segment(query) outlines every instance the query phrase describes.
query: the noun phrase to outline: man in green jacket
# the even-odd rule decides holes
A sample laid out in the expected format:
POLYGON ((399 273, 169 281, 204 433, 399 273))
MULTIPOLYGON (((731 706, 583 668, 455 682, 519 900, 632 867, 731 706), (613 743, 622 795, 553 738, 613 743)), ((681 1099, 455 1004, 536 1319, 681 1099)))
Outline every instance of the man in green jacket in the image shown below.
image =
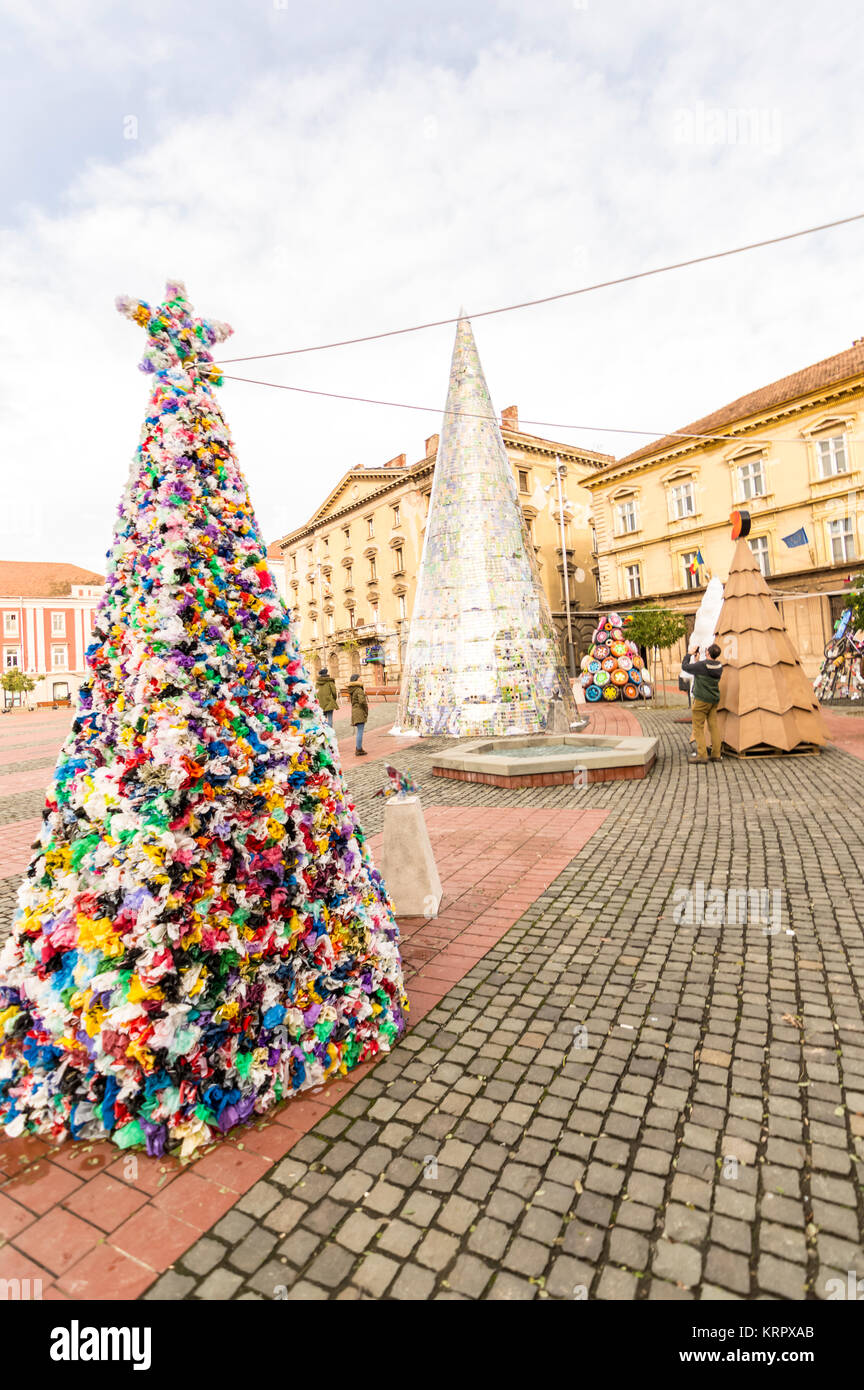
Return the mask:
POLYGON ((317 698, 321 709, 328 723, 332 728, 334 712, 338 704, 338 694, 336 685, 327 668, 321 668, 317 678, 316 687, 317 698))
POLYGON ((348 693, 351 704, 351 719, 352 725, 355 729, 355 750, 356 756, 367 756, 366 752, 362 745, 365 726, 368 716, 368 704, 364 688, 358 675, 352 675, 348 688, 348 693))
POLYGON ((718 659, 721 653, 721 647, 715 643, 708 647, 705 661, 698 661, 699 647, 686 655, 681 666, 684 672, 694 677, 692 712, 692 727, 697 753, 689 758, 691 762, 704 763, 708 761, 705 729, 706 719, 710 735, 713 761, 720 761, 722 756, 722 744, 717 716, 717 706, 719 702, 719 684, 723 666, 718 659))

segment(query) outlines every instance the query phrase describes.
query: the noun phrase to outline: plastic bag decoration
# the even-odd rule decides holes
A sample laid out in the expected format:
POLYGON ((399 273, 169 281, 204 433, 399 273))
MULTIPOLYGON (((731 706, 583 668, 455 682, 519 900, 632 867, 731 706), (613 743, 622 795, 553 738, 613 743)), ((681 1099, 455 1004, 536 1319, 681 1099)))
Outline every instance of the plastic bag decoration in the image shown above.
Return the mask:
POLYGON ((74 722, 59 757, 9 941, 0 957, 0 1122, 12 1137, 28 1130, 53 1139, 111 1137, 117 1145, 186 1153, 281 1101, 387 1049, 404 1027, 405 1001, 395 919, 346 793, 335 742, 320 710, 265 558, 265 547, 213 388, 220 378, 208 349, 231 333, 229 326, 195 318, 182 285, 169 282, 164 305, 119 299, 117 308, 148 332, 142 369, 154 377, 146 419, 120 509, 74 722))

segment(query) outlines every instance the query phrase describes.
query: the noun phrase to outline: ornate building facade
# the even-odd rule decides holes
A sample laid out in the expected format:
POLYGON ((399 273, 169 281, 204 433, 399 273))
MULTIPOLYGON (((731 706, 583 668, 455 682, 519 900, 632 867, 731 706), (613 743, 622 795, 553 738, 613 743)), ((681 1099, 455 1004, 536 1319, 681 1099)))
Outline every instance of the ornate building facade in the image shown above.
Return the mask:
POLYGON ((6 706, 47 704, 69 700, 76 694, 86 673, 85 652, 92 639, 91 634, 97 606, 102 594, 103 577, 69 564, 0 561, 0 645, 3 672, 17 670, 37 681, 32 693, 0 692, 0 702, 6 706))
MULTIPOLYGON (((358 466, 346 472, 309 521, 269 547, 270 563, 298 623, 301 647, 315 672, 325 665, 339 681, 360 668, 369 684, 399 682, 409 629, 439 440, 438 434, 428 437, 423 458, 409 464, 404 453, 377 467, 358 466), (285 569, 279 574, 279 552, 285 569)), ((579 617, 597 605, 591 568, 590 496, 584 482, 612 458, 522 432, 515 406, 501 414, 502 433, 553 616, 564 637, 566 624, 564 548, 567 552, 567 573, 574 641, 578 647, 593 624, 593 617, 579 617), (564 467, 563 547, 556 475, 558 460, 564 467)))
MULTIPOLYGON (((849 579, 864 570, 864 338, 846 350, 736 400, 676 433, 593 472, 583 484, 591 496, 595 538, 593 566, 601 608, 625 608, 644 601, 695 615, 708 579, 714 574, 725 581, 731 556, 729 513, 736 506, 751 511, 750 546, 777 602, 808 677, 816 674, 834 621, 843 607, 849 579), (686 437, 723 434, 723 440, 686 437)), ((667 662, 667 675, 675 676, 680 652, 672 652, 667 662)))

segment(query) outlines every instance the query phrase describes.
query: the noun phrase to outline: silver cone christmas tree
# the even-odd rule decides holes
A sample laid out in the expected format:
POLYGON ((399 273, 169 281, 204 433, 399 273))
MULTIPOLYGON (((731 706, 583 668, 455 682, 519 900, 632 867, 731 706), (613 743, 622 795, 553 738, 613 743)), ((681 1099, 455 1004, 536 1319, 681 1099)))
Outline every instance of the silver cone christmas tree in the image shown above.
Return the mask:
POLYGON ((544 732, 549 727, 556 699, 562 700, 567 724, 577 722, 577 710, 531 544, 518 502, 515 481, 479 359, 469 320, 461 317, 457 326, 447 402, 436 464, 419 579, 411 622, 397 722, 399 732, 427 735, 475 736, 544 732))

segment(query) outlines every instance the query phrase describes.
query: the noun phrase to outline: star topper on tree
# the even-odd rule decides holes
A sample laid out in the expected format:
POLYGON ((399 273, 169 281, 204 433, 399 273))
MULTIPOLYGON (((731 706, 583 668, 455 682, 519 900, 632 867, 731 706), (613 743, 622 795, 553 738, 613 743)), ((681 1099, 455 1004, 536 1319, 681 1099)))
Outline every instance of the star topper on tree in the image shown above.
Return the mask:
POLYGON ((147 331, 147 344, 139 369, 146 373, 194 375, 201 384, 219 386, 224 378, 208 349, 215 343, 225 341, 234 331, 226 322, 195 317, 183 281, 171 280, 166 283, 165 302, 154 310, 146 301, 119 295, 115 301, 117 310, 147 331))

